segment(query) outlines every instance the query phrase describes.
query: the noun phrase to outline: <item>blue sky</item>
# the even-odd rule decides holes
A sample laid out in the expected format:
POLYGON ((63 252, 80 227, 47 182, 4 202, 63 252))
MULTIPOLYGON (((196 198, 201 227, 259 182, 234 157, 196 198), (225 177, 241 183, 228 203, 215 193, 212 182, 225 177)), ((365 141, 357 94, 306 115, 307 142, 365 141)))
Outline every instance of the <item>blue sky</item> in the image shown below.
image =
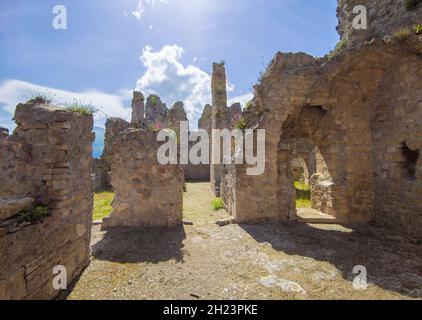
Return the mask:
POLYGON ((210 102, 209 84, 212 62, 225 60, 227 69, 230 99, 244 102, 250 98, 251 88, 258 78, 259 73, 278 51, 292 52, 303 51, 318 56, 324 55, 339 41, 336 31, 337 19, 335 15, 336 0, 121 0, 47 0, 39 1, 16 0, 0 1, 0 126, 14 127, 11 121, 14 105, 31 95, 31 91, 46 91, 60 102, 76 99, 98 105, 103 111, 96 116, 96 126, 103 127, 105 115, 128 118, 131 92, 135 87, 146 93, 157 93, 170 107, 178 100, 184 101, 191 120, 196 122, 203 104, 210 102), (57 3, 67 8, 68 30, 54 30, 52 26, 53 15, 52 10, 57 3))

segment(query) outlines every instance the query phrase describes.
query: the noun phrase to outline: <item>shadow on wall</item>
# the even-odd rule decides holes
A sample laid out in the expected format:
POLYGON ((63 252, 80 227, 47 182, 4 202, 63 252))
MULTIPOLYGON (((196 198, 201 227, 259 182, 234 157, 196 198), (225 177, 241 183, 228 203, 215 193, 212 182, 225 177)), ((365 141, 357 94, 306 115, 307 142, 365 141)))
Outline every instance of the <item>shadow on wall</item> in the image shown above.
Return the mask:
POLYGON ((368 273, 368 284, 377 286, 388 291, 397 292, 412 298, 422 298, 422 271, 420 267, 422 263, 422 244, 412 244, 398 234, 393 234, 388 231, 374 227, 361 227, 350 232, 338 230, 328 230, 301 223, 285 223, 283 224, 251 225, 241 225, 241 227, 260 243, 269 243, 275 250, 284 252, 289 255, 307 257, 320 261, 324 261, 333 265, 341 272, 341 276, 352 283, 354 278, 353 267, 360 265, 365 266, 368 273))
POLYGON ((109 229, 102 240, 101 240, 92 247, 92 254, 96 259, 100 260, 124 263, 138 263, 142 262, 157 263, 172 260, 179 262, 183 262, 183 241, 187 238, 183 226, 174 228, 138 228, 118 227, 109 229))

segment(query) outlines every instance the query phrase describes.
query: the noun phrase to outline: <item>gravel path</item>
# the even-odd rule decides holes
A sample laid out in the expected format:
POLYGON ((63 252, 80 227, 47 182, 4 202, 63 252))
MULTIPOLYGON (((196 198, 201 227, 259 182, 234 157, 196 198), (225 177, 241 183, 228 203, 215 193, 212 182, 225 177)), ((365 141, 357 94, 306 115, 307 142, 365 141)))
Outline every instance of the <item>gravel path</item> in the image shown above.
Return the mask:
MULTIPOLYGON (((255 225, 231 225, 220 227, 207 218, 189 214, 194 224, 174 229, 151 229, 147 230, 117 229, 103 234, 96 225, 92 231, 92 261, 80 278, 68 292, 67 299, 405 299, 422 298, 422 246, 379 228, 369 227, 362 230, 354 230, 336 225, 311 225, 302 223, 255 225), (353 288, 353 268, 358 265, 366 266, 369 285, 364 291, 353 288)), ((189 185, 189 188, 203 188, 205 185, 189 185)), ((197 201, 195 196, 184 201, 197 201)), ((215 218, 220 218, 224 215, 220 213, 215 218)))

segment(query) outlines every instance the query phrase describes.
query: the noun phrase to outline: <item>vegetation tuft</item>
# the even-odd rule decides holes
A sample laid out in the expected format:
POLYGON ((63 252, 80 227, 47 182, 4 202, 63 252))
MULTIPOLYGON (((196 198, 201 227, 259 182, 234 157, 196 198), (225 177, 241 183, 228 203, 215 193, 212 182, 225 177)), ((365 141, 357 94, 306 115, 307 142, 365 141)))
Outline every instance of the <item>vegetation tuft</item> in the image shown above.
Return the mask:
POLYGON ((90 115, 94 114, 99 111, 99 110, 92 105, 83 103, 80 101, 74 101, 76 102, 65 104, 64 103, 64 108, 67 110, 74 112, 79 113, 83 115, 90 115))
POLYGON ((31 223, 35 223, 39 222, 42 218, 46 217, 50 214, 49 213, 48 209, 46 207, 39 205, 41 206, 37 206, 34 208, 23 210, 20 214, 21 218, 25 221, 27 221, 31 223))
POLYGON ((245 130, 247 126, 246 121, 244 117, 241 117, 237 122, 235 126, 236 129, 245 130))
POLYGON ((222 198, 218 197, 220 198, 216 198, 212 200, 212 207, 214 211, 218 211, 219 210, 224 209, 225 205, 224 207, 224 203, 222 199, 222 198))
POLYGON ((43 104, 47 104, 52 102, 52 98, 50 96, 47 91, 32 91, 29 95, 28 99, 26 103, 27 104, 32 105, 43 104))
POLYGON ((327 56, 330 60, 334 58, 335 57, 348 46, 348 41, 345 39, 341 39, 337 44, 334 50, 330 51, 330 52, 327 56))
POLYGON ((394 32, 392 36, 393 36, 393 38, 399 41, 404 42, 412 36, 412 30, 408 27, 403 27, 394 32))
POLYGON ((417 35, 421 35, 422 33, 422 25, 418 24, 413 26, 413 30, 417 35))

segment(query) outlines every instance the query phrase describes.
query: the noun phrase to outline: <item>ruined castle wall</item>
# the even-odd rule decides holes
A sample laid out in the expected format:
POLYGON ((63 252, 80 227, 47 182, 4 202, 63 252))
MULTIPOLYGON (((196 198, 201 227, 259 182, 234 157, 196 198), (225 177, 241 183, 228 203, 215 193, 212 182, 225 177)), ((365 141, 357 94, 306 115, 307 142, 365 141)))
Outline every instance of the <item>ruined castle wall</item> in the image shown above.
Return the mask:
POLYGON ((105 125, 105 129, 104 150, 101 159, 96 159, 94 163, 94 180, 95 190, 107 189, 111 189, 111 166, 114 142, 118 139, 120 133, 128 129, 134 125, 138 127, 142 125, 143 117, 139 115, 139 110, 136 108, 143 104, 143 101, 139 95, 135 95, 132 105, 134 118, 132 120, 132 124, 120 118, 108 118, 105 125))
POLYGON ((339 23, 337 29, 342 39, 346 39, 351 46, 376 37, 383 37, 391 34, 403 27, 411 26, 415 24, 421 24, 422 18, 422 5, 421 3, 416 7, 412 9, 407 8, 404 0, 338 0, 338 7, 337 12, 339 23), (358 5, 362 5, 366 7, 368 16, 368 30, 355 30, 353 27, 353 21, 357 14, 353 13, 353 8, 358 5))
POLYGON ((176 226, 182 223, 184 177, 183 170, 177 165, 162 165, 158 163, 157 154, 159 146, 156 133, 149 130, 138 130, 132 129, 121 133, 113 145, 112 168, 112 184, 115 195, 113 203, 113 210, 109 218, 104 223, 104 228, 121 227, 169 227, 176 226))
POLYGON ((54 266, 61 265, 66 268, 68 284, 79 275, 89 262, 90 229, 92 224, 93 192, 91 177, 92 160, 93 122, 92 116, 86 116, 49 105, 27 105, 18 105, 15 115, 17 127, 12 136, 3 136, 0 142, 0 163, 1 167, 0 208, 0 299, 52 299, 59 293, 52 285, 54 266), (48 208, 49 215, 36 222, 29 222, 21 218, 20 211, 40 204, 48 208))
POLYGON ((400 63, 390 68, 375 100, 372 126, 374 130, 373 134, 374 144, 375 206, 377 221, 404 230, 422 238, 422 161, 421 157, 422 143, 422 82, 422 62, 420 57, 415 56, 411 58, 402 59, 400 63))

